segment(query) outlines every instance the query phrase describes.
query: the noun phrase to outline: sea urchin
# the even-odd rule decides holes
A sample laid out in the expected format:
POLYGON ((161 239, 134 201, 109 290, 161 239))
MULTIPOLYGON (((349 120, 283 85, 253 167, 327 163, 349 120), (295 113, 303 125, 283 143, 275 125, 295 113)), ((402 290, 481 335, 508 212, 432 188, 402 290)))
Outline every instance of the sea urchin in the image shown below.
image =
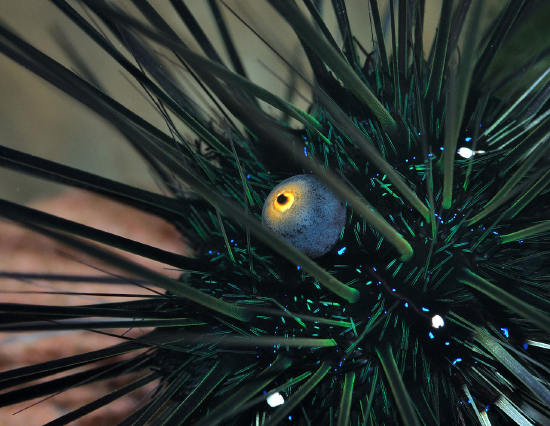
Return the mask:
MULTIPOLYGON (((425 0, 388 0, 386 26, 377 0, 364 1, 364 21, 372 30, 372 52, 353 36, 345 0, 331 1, 342 43, 338 43, 321 17, 325 1, 270 0, 272 14, 283 18, 285 29, 297 35, 313 74, 314 84, 281 55, 295 77, 304 80, 312 98, 306 112, 248 80, 223 16, 234 12, 224 2, 208 1, 230 59, 226 63, 183 0, 170 1, 202 52, 194 52, 146 0, 134 0, 124 8, 117 1, 81 0, 85 15, 63 0, 51 0, 139 84, 166 121, 166 131, 157 128, 84 79, 32 47, 5 26, 0 26, 0 51, 90 108, 117 128, 149 163, 170 196, 158 195, 9 149, 0 148, 2 166, 95 192, 155 214, 175 224, 196 252, 196 257, 183 257, 2 200, 0 214, 148 282, 152 295, 127 302, 65 307, 2 304, 0 331, 71 330, 77 317, 82 329, 116 328, 118 319, 131 318, 153 331, 110 348, 0 373, 0 406, 59 392, 84 383, 138 371, 150 372, 136 381, 48 424, 62 426, 152 381, 159 382, 155 392, 120 425, 461 425, 550 424, 550 252, 547 248, 550 219, 548 151, 550 147, 550 70, 542 69, 550 49, 540 49, 524 63, 502 66, 501 46, 523 30, 538 11, 550 11, 543 1, 511 0, 489 24, 482 20, 485 1, 443 0, 433 45, 423 39, 425 0), (260 223, 265 200, 277 185, 286 179, 315 182, 318 193, 308 193, 304 203, 336 197, 342 219, 328 231, 330 219, 314 224, 315 233, 335 232, 324 249, 311 250, 310 228, 289 231, 288 226, 267 226, 260 223), (166 263, 183 271, 180 280, 169 279, 74 236, 89 239, 166 263), (187 73, 202 90, 210 107, 200 106, 176 76, 187 73), (92 363, 134 351, 135 357, 96 368, 92 363), (64 377, 33 385, 33 380, 64 372, 64 377), (91 365, 86 370, 71 373, 73 368, 91 365)), ((285 210, 292 192, 270 195, 285 210)), ((312 216, 322 215, 315 205, 312 216)))

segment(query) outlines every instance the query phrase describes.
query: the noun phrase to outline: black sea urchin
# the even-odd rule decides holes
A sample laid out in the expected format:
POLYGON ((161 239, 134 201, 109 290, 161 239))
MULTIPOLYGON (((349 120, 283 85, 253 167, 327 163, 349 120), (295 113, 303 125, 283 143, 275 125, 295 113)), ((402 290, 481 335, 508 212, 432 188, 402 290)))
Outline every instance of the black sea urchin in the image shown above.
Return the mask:
MULTIPOLYGON (((550 424, 550 326, 548 233, 550 229, 548 148, 550 140, 548 49, 540 48, 524 62, 499 55, 502 45, 520 34, 524 44, 530 17, 550 12, 546 1, 511 0, 489 24, 482 20, 485 1, 442 1, 436 39, 431 46, 423 41, 425 1, 389 0, 386 27, 376 0, 364 1, 364 26, 371 26, 375 46, 370 53, 353 35, 345 0, 331 1, 343 44, 339 45, 321 18, 322 1, 269 0, 273 10, 299 38, 313 74, 312 101, 306 112, 248 80, 227 28, 218 3, 209 1, 230 60, 223 61, 183 1, 172 0, 173 8, 205 54, 194 53, 146 0, 128 3, 82 0, 86 13, 79 13, 63 0, 51 0, 142 86, 166 121, 166 133, 19 38, 5 26, 0 27, 0 51, 89 107, 119 130, 152 167, 172 196, 160 196, 2 147, 1 164, 43 178, 91 190, 155 214, 176 224, 196 251, 194 259, 180 256, 3 201, 0 214, 137 276, 166 291, 129 302, 66 307, 2 305, 2 331, 73 329, 77 317, 81 328, 94 330, 118 326, 117 319, 130 317, 155 330, 110 348, 0 373, 0 406, 59 392, 87 382, 143 370, 150 374, 48 424, 62 426, 156 379, 158 389, 120 425, 461 425, 550 424), (265 198, 278 183, 292 176, 312 173, 347 205, 346 221, 335 246, 314 261, 259 222, 265 198), (184 271, 178 282, 72 237, 71 233, 167 263, 184 271), (212 109, 198 106, 176 76, 185 71, 200 85, 212 109), (134 358, 97 367, 95 361, 134 351, 134 358), (35 385, 32 381, 59 373, 64 376, 35 385), (282 118, 269 115, 271 107, 282 111, 282 118)), ((281 192, 275 198, 285 205, 289 195, 281 192)))

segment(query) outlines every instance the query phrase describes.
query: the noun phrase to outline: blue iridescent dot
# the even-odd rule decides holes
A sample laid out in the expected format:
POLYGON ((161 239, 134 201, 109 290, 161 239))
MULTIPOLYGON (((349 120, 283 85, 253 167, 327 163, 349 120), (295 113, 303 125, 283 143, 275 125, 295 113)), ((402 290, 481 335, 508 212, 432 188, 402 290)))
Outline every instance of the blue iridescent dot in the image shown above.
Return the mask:
POLYGON ((434 334, 431 332, 429 332, 429 336, 431 340, 432 339, 434 338, 434 334))
POLYGON ((509 336, 509 330, 506 328, 501 328, 500 330, 502 331, 506 338, 510 337, 509 336))
POLYGON ((526 344, 523 344, 524 351, 525 350, 529 349, 528 348, 528 344, 524 343, 526 344))
POLYGON ((410 306, 409 305, 407 302, 403 305, 406 307, 410 306))
POLYGON ((471 141, 473 139, 470 137, 466 137, 465 140, 467 142, 471 141))
POLYGON ((346 247, 342 247, 341 249, 337 251, 338 255, 342 255, 346 250, 346 247))
POLYGON ((304 147, 304 155, 307 157, 308 156, 307 151, 307 147, 304 147))
POLYGON ((445 345, 448 346, 450 345, 450 342, 445 342, 445 345))
POLYGON ((429 312, 429 309, 424 307, 422 307, 422 311, 429 312))
POLYGON ((452 363, 454 365, 457 363, 462 361, 462 359, 460 358, 455 359, 452 363))

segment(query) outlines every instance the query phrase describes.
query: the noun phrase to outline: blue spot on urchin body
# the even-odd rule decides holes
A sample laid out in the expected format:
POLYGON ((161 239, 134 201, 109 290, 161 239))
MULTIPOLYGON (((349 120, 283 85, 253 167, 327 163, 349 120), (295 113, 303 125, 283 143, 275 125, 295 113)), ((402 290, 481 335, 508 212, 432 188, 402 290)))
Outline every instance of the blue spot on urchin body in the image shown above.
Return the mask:
POLYGON ((346 250, 346 247, 343 247, 337 251, 338 255, 342 255, 346 250))

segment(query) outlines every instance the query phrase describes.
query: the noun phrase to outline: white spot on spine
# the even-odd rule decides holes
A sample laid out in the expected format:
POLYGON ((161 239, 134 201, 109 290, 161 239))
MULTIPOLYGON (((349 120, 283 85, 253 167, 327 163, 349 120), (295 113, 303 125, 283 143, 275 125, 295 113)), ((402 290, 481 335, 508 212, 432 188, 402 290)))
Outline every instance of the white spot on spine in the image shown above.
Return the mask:
POLYGON ((436 315, 432 317, 432 327, 437 329, 444 326, 444 322, 443 318, 439 315, 436 315))
POLYGON ((285 402, 283 397, 280 393, 276 392, 272 394, 270 394, 267 398, 267 402, 270 407, 275 407, 281 405, 285 402))

